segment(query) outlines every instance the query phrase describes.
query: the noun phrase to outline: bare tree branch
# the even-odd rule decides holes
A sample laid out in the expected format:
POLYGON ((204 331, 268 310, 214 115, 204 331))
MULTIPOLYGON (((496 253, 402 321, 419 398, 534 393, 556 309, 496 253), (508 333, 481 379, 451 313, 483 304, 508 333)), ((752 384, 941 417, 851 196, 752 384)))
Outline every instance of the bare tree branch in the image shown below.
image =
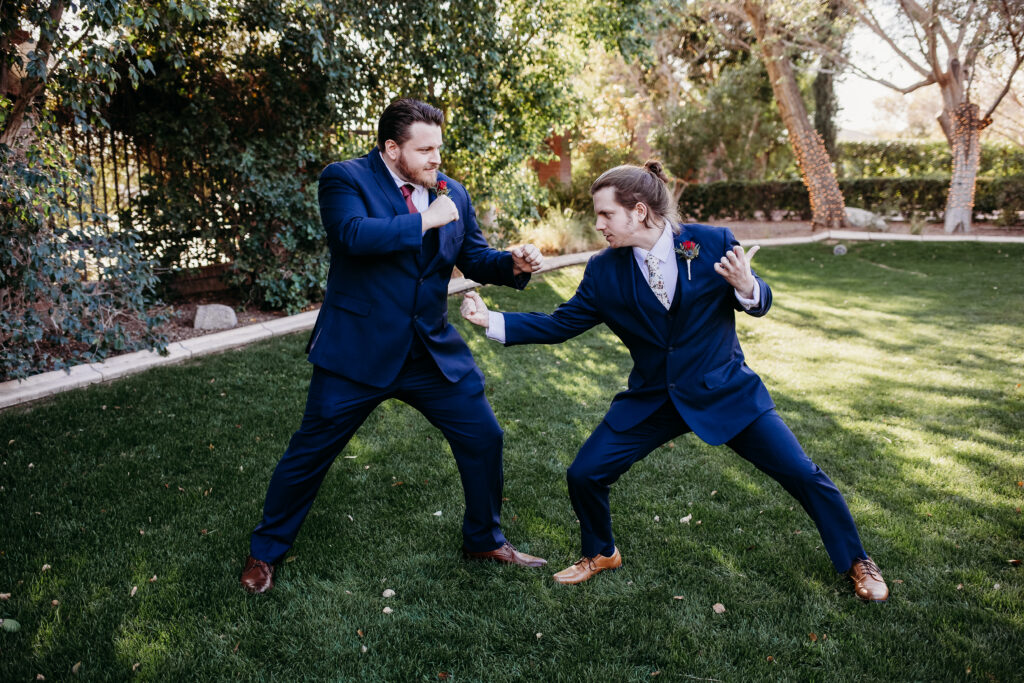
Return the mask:
MULTIPOLYGON (((849 8, 856 16, 860 20, 877 35, 899 56, 910 66, 921 75, 926 77, 929 76, 929 71, 921 66, 902 50, 887 33, 869 10, 867 16, 857 5, 853 5, 849 8)), ((866 7, 865 0, 859 0, 859 5, 866 7)))

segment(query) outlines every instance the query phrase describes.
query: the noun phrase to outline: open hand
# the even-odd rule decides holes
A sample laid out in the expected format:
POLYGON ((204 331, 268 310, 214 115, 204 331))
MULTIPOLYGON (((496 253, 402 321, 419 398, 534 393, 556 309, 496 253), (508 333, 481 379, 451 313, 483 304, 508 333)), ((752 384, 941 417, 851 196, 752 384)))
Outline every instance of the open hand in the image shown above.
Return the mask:
POLYGON ((509 252, 512 254, 514 267, 513 270, 514 275, 537 272, 541 269, 543 261, 543 257, 538 248, 532 244, 528 244, 512 248, 509 252))
POLYGON ((749 299, 753 297, 754 279, 750 264, 754 256, 760 248, 758 244, 754 246, 746 254, 741 246, 737 245, 723 256, 720 261, 714 264, 714 269, 738 292, 745 298, 749 299))
POLYGON ((465 319, 474 324, 488 329, 489 323, 489 312, 486 305, 476 291, 472 290, 466 293, 460 308, 460 312, 465 319))
POLYGON ((431 228, 437 228, 459 219, 459 212, 457 207, 450 197, 445 195, 439 195, 429 206, 426 211, 421 214, 422 220, 422 229, 424 233, 431 228))

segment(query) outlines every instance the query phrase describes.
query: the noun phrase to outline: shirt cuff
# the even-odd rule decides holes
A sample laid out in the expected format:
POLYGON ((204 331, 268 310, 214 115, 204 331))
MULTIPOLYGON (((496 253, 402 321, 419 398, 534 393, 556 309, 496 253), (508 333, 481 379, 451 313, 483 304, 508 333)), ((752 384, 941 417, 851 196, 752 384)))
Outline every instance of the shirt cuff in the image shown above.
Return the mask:
POLYGON ((503 314, 491 311, 489 311, 488 328, 486 332, 486 337, 493 340, 505 344, 505 324, 503 314))
POLYGON ((742 305, 745 310, 749 310, 752 308, 756 308, 759 304, 760 294, 759 283, 755 278, 752 298, 748 299, 742 296, 738 290, 734 290, 735 295, 740 304, 742 305))

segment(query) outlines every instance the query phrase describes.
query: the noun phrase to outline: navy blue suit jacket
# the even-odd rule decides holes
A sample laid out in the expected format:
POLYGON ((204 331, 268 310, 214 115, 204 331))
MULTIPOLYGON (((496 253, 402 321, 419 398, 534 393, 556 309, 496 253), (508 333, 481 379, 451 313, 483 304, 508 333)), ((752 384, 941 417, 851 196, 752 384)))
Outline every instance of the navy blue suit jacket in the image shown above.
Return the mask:
MULTIPOLYGON (((505 313, 506 344, 560 343, 604 322, 626 345, 634 362, 626 390, 615 397, 605 419, 612 429, 622 432, 639 424, 670 398, 681 417, 702 440, 714 445, 725 443, 775 405, 760 378, 747 366, 735 330, 735 312, 742 309, 731 286, 712 267, 737 241, 729 229, 688 223, 674 239, 674 248, 691 239, 700 245, 700 255, 691 262, 691 280, 686 279, 686 263, 678 256, 679 274, 673 311, 668 322, 652 320, 638 299, 637 280, 645 288, 649 287, 635 262, 632 248, 606 249, 591 257, 575 295, 550 315, 539 313, 505 313)), ((772 292, 759 276, 760 305, 746 312, 761 317, 771 308, 772 292)))
POLYGON ((476 367, 470 352, 457 330, 448 323, 447 288, 455 264, 467 277, 481 283, 525 287, 529 274, 514 276, 512 254, 491 249, 480 231, 468 194, 462 185, 442 174, 461 218, 437 229, 437 240, 421 259, 421 216, 410 213, 401 193, 375 147, 367 156, 328 165, 320 175, 318 193, 322 222, 327 234, 331 260, 325 297, 307 348, 310 363, 355 381, 381 388, 394 382, 412 347, 414 336, 418 336, 448 381, 456 382, 476 367))

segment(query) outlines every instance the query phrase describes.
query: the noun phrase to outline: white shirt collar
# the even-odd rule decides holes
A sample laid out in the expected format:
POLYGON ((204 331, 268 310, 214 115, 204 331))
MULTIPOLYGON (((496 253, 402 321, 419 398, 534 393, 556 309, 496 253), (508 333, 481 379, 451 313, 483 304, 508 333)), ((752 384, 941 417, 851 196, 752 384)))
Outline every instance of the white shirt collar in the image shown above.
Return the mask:
POLYGON ((640 262, 645 262, 649 253, 653 254, 657 259, 663 263, 669 261, 672 257, 673 234, 667 225, 656 242, 649 251, 638 247, 633 247, 634 254, 640 262))

